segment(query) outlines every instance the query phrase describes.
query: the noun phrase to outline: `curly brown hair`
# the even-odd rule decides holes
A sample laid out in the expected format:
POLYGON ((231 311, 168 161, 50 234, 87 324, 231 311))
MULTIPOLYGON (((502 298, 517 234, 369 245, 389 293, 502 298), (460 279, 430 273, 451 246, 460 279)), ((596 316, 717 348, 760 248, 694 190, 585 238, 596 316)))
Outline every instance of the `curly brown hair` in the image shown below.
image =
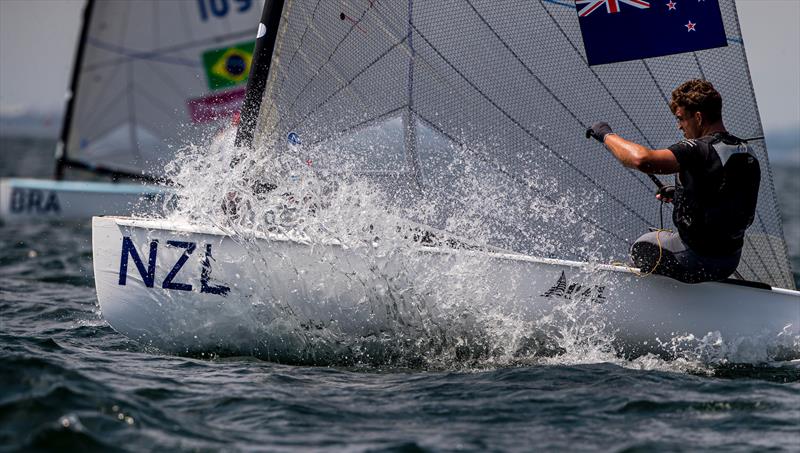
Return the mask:
POLYGON ((722 97, 709 81, 698 79, 694 79, 685 82, 672 91, 672 99, 670 103, 670 108, 674 114, 677 108, 681 107, 690 112, 701 112, 705 120, 713 123, 721 118, 722 104, 722 97))

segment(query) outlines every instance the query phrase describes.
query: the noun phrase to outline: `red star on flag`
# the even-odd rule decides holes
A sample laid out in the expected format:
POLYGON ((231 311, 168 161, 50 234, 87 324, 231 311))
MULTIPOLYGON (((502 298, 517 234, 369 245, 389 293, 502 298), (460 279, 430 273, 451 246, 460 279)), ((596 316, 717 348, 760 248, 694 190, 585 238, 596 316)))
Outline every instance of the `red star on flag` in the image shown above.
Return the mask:
POLYGON ((670 11, 672 10, 676 10, 676 6, 678 4, 676 3, 671 0, 666 5, 670 11))
POLYGON ((690 20, 685 26, 686 28, 687 26, 687 32, 696 31, 695 29, 696 23, 692 23, 690 20))

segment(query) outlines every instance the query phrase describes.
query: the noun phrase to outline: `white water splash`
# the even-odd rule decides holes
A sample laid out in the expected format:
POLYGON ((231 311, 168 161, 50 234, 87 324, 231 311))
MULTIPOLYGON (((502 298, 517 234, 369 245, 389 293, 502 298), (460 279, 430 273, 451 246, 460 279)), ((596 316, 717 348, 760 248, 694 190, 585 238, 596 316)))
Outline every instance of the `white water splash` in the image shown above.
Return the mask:
MULTIPOLYGON (((529 175, 529 185, 546 188, 557 196, 533 197, 499 177, 487 177, 464 149, 452 148, 450 193, 459 194, 458 200, 438 196, 437 189, 397 183, 393 192, 342 163, 335 169, 317 167, 314 161, 296 150, 280 153, 265 148, 245 155, 233 146, 233 134, 230 130, 207 147, 187 147, 167 169, 178 188, 171 219, 210 225, 223 229, 244 246, 255 275, 262 275, 247 313, 231 313, 231 317, 246 316, 262 336, 253 351, 266 358, 301 363, 370 363, 445 368, 504 366, 516 364, 572 364, 610 362, 631 368, 699 372, 730 357, 766 360, 774 357, 774 351, 756 355, 744 342, 729 347, 720 339, 702 339, 700 347, 689 354, 680 335, 661 345, 674 352, 670 361, 649 354, 633 360, 623 359, 615 342, 615 333, 606 323, 601 305, 579 298, 559 301, 548 314, 531 323, 507 308, 517 302, 499 299, 499 294, 514 294, 524 281, 505 280, 502 293, 492 286, 498 270, 479 254, 457 254, 445 266, 418 273, 431 244, 494 250, 494 246, 513 246, 521 240, 530 245, 528 252, 546 256, 566 250, 601 261, 603 252, 589 245, 599 233, 581 219, 579 213, 602 201, 583 193, 576 194, 539 175, 529 175), (347 320, 319 320, 285 301, 271 298, 270 266, 277 261, 296 275, 296 290, 311 302, 322 303, 318 295, 329 293, 338 281, 358 286, 359 299, 345 302, 361 312, 369 312, 371 321, 358 336, 344 333, 347 320), (330 273, 322 278, 312 277, 297 257, 280 254, 258 239, 265 233, 292 235, 308 245, 318 263, 325 263, 330 273), (549 227, 533 231, 525 226, 532 222, 549 227), (347 260, 335 251, 348 250, 347 260), (582 241, 566 241, 576 233, 582 241), (527 204, 510 202, 523 197, 527 204), (486 220, 501 217, 501 224, 486 220), (257 313, 274 313, 261 319, 257 313)), ((590 263, 580 275, 588 285, 614 285, 590 263)), ((797 336, 786 334, 787 339, 797 351, 797 336)))

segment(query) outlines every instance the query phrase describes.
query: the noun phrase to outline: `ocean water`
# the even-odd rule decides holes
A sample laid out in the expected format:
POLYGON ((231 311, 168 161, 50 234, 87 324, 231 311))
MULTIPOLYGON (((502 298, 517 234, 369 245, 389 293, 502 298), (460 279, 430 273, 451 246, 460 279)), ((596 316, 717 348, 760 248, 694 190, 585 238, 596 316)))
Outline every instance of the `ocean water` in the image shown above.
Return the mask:
MULTIPOLYGON (((496 365, 463 361, 447 365, 408 367, 363 364, 344 367, 313 367, 276 364, 250 357, 177 357, 150 350, 116 333, 99 317, 92 277, 89 225, 32 224, 0 226, 0 451, 58 450, 111 451, 173 450, 178 451, 283 451, 287 450, 406 451, 500 450, 517 451, 800 451, 800 364, 788 362, 752 365, 736 365, 647 357, 627 361, 589 348, 524 363, 496 365)), ((51 141, 0 138, 0 172, 4 175, 49 176, 51 141)), ((778 166, 774 171, 797 282, 800 275, 800 168, 778 166)))

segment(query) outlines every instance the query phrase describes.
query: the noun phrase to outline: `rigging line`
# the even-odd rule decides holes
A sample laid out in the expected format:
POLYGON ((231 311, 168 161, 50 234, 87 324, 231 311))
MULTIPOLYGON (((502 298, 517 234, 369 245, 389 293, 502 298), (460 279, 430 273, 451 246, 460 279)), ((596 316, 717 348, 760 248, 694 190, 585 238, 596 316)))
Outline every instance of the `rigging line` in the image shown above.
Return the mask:
POLYGON ((387 49, 380 55, 378 57, 357 73, 348 81, 342 86, 337 89, 327 97, 316 107, 311 110, 291 127, 290 130, 294 130, 314 113, 331 99, 349 86, 360 76, 399 46, 405 43, 406 38, 404 38, 397 42, 387 49))
MULTIPOLYGON (((475 7, 471 1, 467 0, 466 3, 494 35, 498 40, 514 57, 537 83, 561 105, 566 111, 580 126, 583 130, 587 129, 587 125, 583 123, 573 111, 544 83, 522 59, 511 47, 488 22, 485 18, 475 7)), ((645 187, 649 190, 650 186, 640 178, 639 173, 625 167, 625 170, 645 187)))
MULTIPOLYGON (((539 194, 552 203, 557 204, 557 201, 550 196, 519 177, 508 172, 499 164, 480 153, 473 150, 464 143, 451 135, 417 111, 412 108, 412 112, 416 115, 423 121, 438 132, 446 137, 450 140, 477 157, 484 162, 494 167, 500 173, 519 184, 539 194)), ((584 219, 597 228, 607 233, 626 245, 630 244, 630 241, 603 227, 598 224, 592 219, 587 217, 578 212, 578 216, 584 219)))
MULTIPOLYGON (((249 30, 224 35, 207 38, 201 40, 182 43, 162 48, 155 49, 148 51, 139 51, 139 54, 153 55, 157 56, 185 50, 189 50, 195 47, 204 47, 213 44, 217 44, 239 38, 250 36, 252 32, 249 30)), ((124 58, 115 58, 95 63, 86 66, 85 71, 91 71, 118 64, 127 58, 127 56, 124 58)), ((110 45, 101 41, 94 40, 105 45, 110 45)), ((138 51, 131 51, 135 54, 138 51)))
POLYGON ((563 156, 551 148, 534 134, 515 118, 508 113, 487 95, 459 70, 437 49, 417 27, 412 24, 412 26, 417 33, 439 57, 457 73, 467 83, 513 123, 530 137, 553 155, 604 192, 612 199, 618 203, 631 213, 642 221, 645 225, 649 226, 649 221, 595 181, 580 169, 570 162, 563 156))
POLYGON ((320 65, 315 73, 300 90, 286 110, 287 111, 292 111, 297 101, 307 88, 316 78, 321 72, 323 67, 327 65, 347 38, 348 38, 355 28, 356 24, 360 22, 366 14, 368 10, 364 10, 362 13, 360 18, 353 24, 350 27, 342 38, 336 45, 325 61, 320 65))

